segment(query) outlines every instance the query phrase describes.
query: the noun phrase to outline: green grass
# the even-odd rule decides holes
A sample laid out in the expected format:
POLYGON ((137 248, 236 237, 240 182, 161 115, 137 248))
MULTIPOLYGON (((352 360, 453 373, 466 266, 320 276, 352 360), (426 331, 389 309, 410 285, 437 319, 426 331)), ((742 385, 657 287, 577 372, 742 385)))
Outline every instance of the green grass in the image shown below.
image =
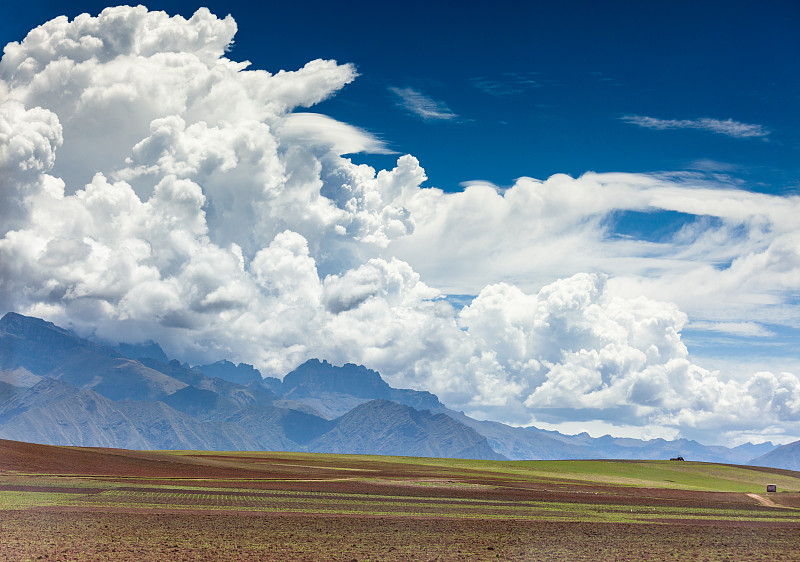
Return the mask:
POLYGON ((800 491, 800 476, 788 476, 780 474, 772 474, 751 468, 709 463, 662 461, 527 461, 513 464, 518 467, 519 474, 535 478, 576 481, 588 483, 609 484, 629 486, 727 492, 765 492, 767 484, 775 484, 783 491, 800 491))
POLYGON ((42 492, 18 491, 0 491, 0 510, 15 510, 57 505, 64 505, 70 502, 74 498, 74 494, 64 493, 42 492))
POLYGON ((272 490, 256 492, 245 488, 237 491, 250 492, 243 496, 232 490, 193 487, 179 490, 157 491, 141 486, 122 490, 110 489, 92 495, 45 492, 0 492, 0 506, 4 509, 27 509, 35 507, 60 505, 76 508, 101 508, 174 511, 199 510, 214 512, 245 512, 414 517, 434 516, 438 518, 498 520, 632 522, 650 523, 679 519, 708 520, 800 522, 797 510, 755 511, 741 508, 631 505, 549 501, 503 501, 479 499, 406 496, 368 495, 345 493, 285 491, 272 490))
POLYGON ((781 491, 800 491, 800 473, 793 475, 766 472, 750 467, 686 461, 631 461, 597 460, 543 461, 496 461, 355 455, 340 455, 301 453, 221 453, 191 452, 169 453, 194 457, 217 456, 245 457, 249 459, 284 460, 293 466, 358 473, 398 467, 412 475, 442 478, 461 478, 480 477, 488 482, 511 477, 529 481, 599 484, 706 491, 764 493, 768 484, 776 484, 781 491))

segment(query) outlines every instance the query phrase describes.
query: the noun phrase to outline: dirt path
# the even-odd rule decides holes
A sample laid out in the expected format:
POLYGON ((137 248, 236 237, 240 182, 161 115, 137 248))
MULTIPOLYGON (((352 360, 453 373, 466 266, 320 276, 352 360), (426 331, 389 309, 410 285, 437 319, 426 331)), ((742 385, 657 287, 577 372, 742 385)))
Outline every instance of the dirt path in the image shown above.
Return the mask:
POLYGON ((754 499, 755 499, 765 506, 772 507, 783 508, 784 506, 778 505, 771 500, 763 497, 757 494, 749 493, 746 495, 754 499))

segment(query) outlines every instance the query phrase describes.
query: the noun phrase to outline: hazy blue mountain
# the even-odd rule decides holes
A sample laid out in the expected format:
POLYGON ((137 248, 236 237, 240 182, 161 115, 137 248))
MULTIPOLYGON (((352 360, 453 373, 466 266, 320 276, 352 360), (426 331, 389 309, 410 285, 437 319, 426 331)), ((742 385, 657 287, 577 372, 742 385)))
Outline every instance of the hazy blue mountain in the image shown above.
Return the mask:
POLYGON ((244 385, 219 378, 207 376, 198 369, 186 367, 176 360, 171 360, 167 364, 150 358, 141 360, 143 364, 172 378, 199 389, 211 391, 226 396, 242 407, 257 403, 270 404, 279 397, 275 394, 260 384, 244 385))
POLYGON ((494 459, 499 460, 505 458, 491 449, 486 439, 473 430, 444 414, 434 414, 429 411, 419 411, 405 405, 385 400, 372 400, 357 407, 343 416, 333 421, 333 428, 308 444, 308 450, 314 452, 397 455, 435 457, 494 459))
MULTIPOLYGON (((779 447, 771 442, 765 442, 760 444, 745 443, 731 449, 743 458, 751 459, 755 457, 764 455, 779 447)), ((747 464, 749 463, 743 462, 740 464, 747 464)))
POLYGON ((51 323, 9 312, 0 321, 0 369, 7 371, 22 368, 39 377, 57 378, 79 388, 92 389, 110 399, 156 400, 173 393, 187 384, 145 366, 134 360, 123 357, 117 351, 78 337, 51 323))
POLYGON ((208 377, 214 377, 244 385, 247 385, 254 381, 260 381, 262 377, 261 373, 251 365, 243 363, 236 365, 226 360, 222 360, 212 364, 194 367, 208 377))
POLYGON ((284 377, 281 388, 284 398, 308 404, 330 419, 343 415, 359 405, 371 400, 380 399, 396 402, 420 410, 432 410, 444 407, 435 395, 428 392, 405 389, 394 389, 381 378, 380 374, 365 367, 348 363, 340 367, 334 366, 324 360, 311 359, 298 367, 284 377))
POLYGON ((732 449, 720 446, 706 446, 692 440, 682 439, 668 441, 663 439, 644 440, 614 437, 607 435, 595 439, 587 433, 575 435, 564 435, 557 432, 542 430, 533 427, 525 429, 535 434, 547 435, 567 445, 583 447, 592 458, 642 459, 649 460, 667 459, 681 456, 687 460, 693 460, 734 464, 745 464, 752 456, 752 451, 766 451, 774 448, 774 444, 768 443, 760 445, 749 444, 732 449))
POLYGON ((63 329, 43 320, 9 312, 0 319, 0 370, 12 370, 22 367, 35 374, 42 375, 61 367, 66 359, 72 358, 79 353, 97 354, 110 358, 121 357, 118 352, 78 337, 63 329))
POLYGON ((157 342, 150 341, 138 344, 124 343, 120 343, 113 347, 122 355, 128 358, 137 360, 146 359, 153 359, 165 363, 169 362, 169 358, 157 342))
POLYGON ((318 417, 286 409, 255 405, 244 409, 237 409, 235 415, 226 420, 204 421, 159 401, 113 401, 91 390, 80 389, 57 379, 46 379, 31 389, 24 389, 11 399, 0 405, 0 437, 4 438, 45 444, 110 447, 139 449, 254 450, 303 450, 292 438, 305 442, 320 434, 320 427, 327 428, 330 422, 318 417), (235 423, 239 418, 250 417, 252 423, 235 423))
POLYGON ((221 394, 210 390, 200 389, 193 386, 187 386, 160 400, 164 403, 179 411, 186 413, 200 420, 210 420, 228 417, 241 408, 235 401, 221 394))
POLYGON ((277 407, 251 406, 238 411, 226 419, 228 423, 233 423, 244 429, 258 441, 263 450, 288 450, 299 451, 306 450, 304 445, 331 429, 331 422, 316 415, 297 410, 277 407))
POLYGON ((93 391, 79 389, 65 382, 52 379, 44 379, 40 383, 0 405, 0 437, 15 440, 57 445, 93 446, 139 449, 149 448, 151 444, 139 432, 136 426, 116 407, 114 402, 93 391))
POLYGON ((571 445, 544 433, 531 432, 527 428, 513 427, 495 421, 479 421, 471 418, 460 412, 443 408, 435 411, 445 414, 471 428, 481 435, 485 437, 493 450, 511 460, 518 460, 537 459, 541 460, 574 459, 587 459, 603 457, 597 454, 590 448, 582 445, 571 445))
POLYGON ((377 372, 363 367, 348 363, 340 367, 333 366, 325 360, 311 359, 299 366, 284 377, 282 385, 284 396, 302 397, 319 392, 329 392, 346 394, 361 398, 382 398, 389 395, 391 388, 381 377, 377 372))
MULTIPOLYGON (((42 377, 33 374, 23 367, 18 367, 14 369, 6 370, 0 369, 0 382, 4 382, 17 387, 26 388, 30 388, 42 380, 42 377)), ((2 336, 0 336, 0 343, 2 343, 2 336)))
POLYGON ((755 445, 749 444, 732 449, 724 447, 708 446, 686 439, 668 441, 661 439, 643 440, 606 436, 594 438, 585 433, 574 435, 565 435, 558 432, 541 430, 534 427, 517 428, 490 421, 477 421, 459 412, 445 409, 439 410, 470 427, 487 438, 490 445, 494 450, 510 459, 518 460, 531 459, 600 459, 604 458, 661 460, 681 456, 688 460, 737 464, 745 464, 753 455, 752 451, 765 452, 775 447, 770 443, 755 445))
POLYGON ((214 450, 259 449, 258 444, 244 429, 229 423, 206 423, 178 411, 161 402, 125 401, 113 401, 91 390, 77 388, 60 380, 45 378, 42 382, 0 406, 0 436, 4 438, 48 444, 113 447, 137 449, 185 449, 214 450))
POLYGON ((1 405, 10 400, 19 394, 25 391, 25 387, 19 387, 4 381, 0 381, 0 405, 1 405))
POLYGON ((751 460, 747 464, 759 466, 766 466, 776 468, 782 468, 791 470, 800 471, 800 440, 776 448, 765 454, 751 460))
POLYGON ((325 404, 328 412, 350 410, 374 396, 395 398, 418 405, 442 406, 432 393, 393 389, 376 372, 352 364, 336 368, 325 362, 310 361, 291 374, 286 382, 263 381, 253 366, 223 362, 194 369, 175 361, 162 361, 157 344, 148 345, 149 353, 123 345, 118 351, 78 337, 48 322, 11 313, 0 320, 0 437, 49 444, 115 447, 140 449, 305 450, 311 442, 323 443, 325 434, 335 431, 328 440, 341 452, 377 452, 392 444, 394 453, 417 454, 471 456, 497 458, 483 438, 455 420, 395 404, 400 410, 384 407, 382 411, 391 415, 384 420, 366 415, 370 408, 332 422, 319 414, 312 404, 325 404), (369 451, 368 433, 356 421, 360 419, 371 428, 384 424, 379 438, 373 434, 374 451, 369 451), (246 385, 202 372, 240 378, 246 385), (5 381, 25 381, 30 389, 5 381), (283 391, 280 397, 270 387, 283 391))
POLYGON ((55 369, 46 375, 51 378, 57 378, 80 388, 92 389, 104 396, 113 400, 139 400, 152 401, 161 399, 186 386, 183 382, 147 367, 136 361, 125 358, 113 358, 107 359, 101 356, 86 354, 67 359, 60 368, 55 369))
POLYGON ((240 426, 231 423, 202 421, 174 409, 160 401, 147 402, 123 401, 115 403, 116 408, 136 427, 139 433, 149 443, 148 449, 205 450, 261 450, 258 440, 240 426))
POLYGON ((254 366, 223 361, 194 368, 166 358, 157 342, 113 349, 84 339, 40 319, 9 313, 0 320, 0 437, 51 444, 147 448, 278 450, 463 457, 467 458, 550 459, 611 458, 664 459, 682 455, 685 459, 741 464, 751 461, 772 466, 796 466, 797 443, 774 450, 773 444, 745 444, 735 448, 707 446, 688 440, 643 440, 609 437, 593 438, 587 434, 569 435, 532 428, 517 428, 490 421, 479 421, 448 409, 430 392, 393 388, 375 371, 351 363, 338 367, 313 358, 286 375, 283 381, 272 378, 262 379, 254 366))
POLYGON ((265 377, 260 381, 254 381, 247 386, 256 386, 265 388, 278 395, 283 395, 282 380, 274 377, 265 377))

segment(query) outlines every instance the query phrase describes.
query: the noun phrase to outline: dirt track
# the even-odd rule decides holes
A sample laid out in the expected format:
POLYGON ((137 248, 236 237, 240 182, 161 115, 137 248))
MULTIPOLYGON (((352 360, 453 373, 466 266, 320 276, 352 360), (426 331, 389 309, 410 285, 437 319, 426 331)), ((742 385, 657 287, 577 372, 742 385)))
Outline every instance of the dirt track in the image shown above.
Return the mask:
POLYGON ((781 508, 785 508, 784 506, 780 506, 775 503, 771 499, 765 498, 757 494, 749 493, 748 496, 759 501, 763 505, 768 507, 781 508))

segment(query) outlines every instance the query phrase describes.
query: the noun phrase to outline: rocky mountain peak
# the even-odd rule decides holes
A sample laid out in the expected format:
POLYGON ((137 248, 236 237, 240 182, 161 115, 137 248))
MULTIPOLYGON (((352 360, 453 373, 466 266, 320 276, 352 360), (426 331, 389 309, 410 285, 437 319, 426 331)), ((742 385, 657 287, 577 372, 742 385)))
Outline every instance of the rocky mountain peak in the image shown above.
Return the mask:
POLYGON ((311 359, 286 375, 283 380, 283 390, 285 395, 300 396, 317 392, 331 392, 345 394, 361 398, 389 398, 391 387, 381 378, 380 374, 363 366, 348 363, 339 368, 323 360, 311 359))

